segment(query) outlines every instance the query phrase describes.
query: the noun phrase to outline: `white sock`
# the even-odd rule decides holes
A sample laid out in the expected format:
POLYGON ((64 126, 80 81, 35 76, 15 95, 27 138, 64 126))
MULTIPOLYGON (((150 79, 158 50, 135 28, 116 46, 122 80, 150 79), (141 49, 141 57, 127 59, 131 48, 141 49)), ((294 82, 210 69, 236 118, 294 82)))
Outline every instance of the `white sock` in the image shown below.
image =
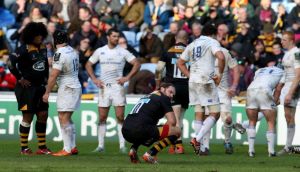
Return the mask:
POLYGON ((106 123, 102 123, 98 125, 98 147, 104 148, 104 139, 106 132, 106 123))
MULTIPOLYGON (((249 126, 249 120, 244 121, 241 125, 243 126, 243 128, 247 129, 249 126)), ((259 112, 258 115, 257 122, 261 120, 264 116, 262 112, 259 112)))
POLYGON ((68 125, 61 126, 62 136, 64 147, 63 149, 68 152, 71 152, 72 137, 73 133, 72 132, 72 128, 71 124, 66 124, 68 125))
POLYGON ((203 136, 202 141, 201 143, 200 141, 201 145, 201 151, 205 151, 205 148, 209 149, 209 145, 210 141, 211 130, 210 130, 203 136))
POLYGON ((201 129, 203 125, 203 121, 198 120, 194 120, 193 123, 194 123, 194 127, 195 135, 197 135, 201 129))
POLYGON ((72 149, 76 147, 76 129, 74 123, 71 124, 72 130, 72 136, 71 147, 72 149))
POLYGON ((256 132, 255 126, 249 126, 247 129, 248 140, 249 146, 249 152, 255 152, 254 146, 255 142, 256 132))
POLYGON ((119 142, 120 148, 126 147, 125 146, 125 140, 122 134, 122 130, 121 132, 122 128, 122 124, 118 123, 117 126, 118 132, 119 142))
POLYGON ((208 116, 210 117, 207 117, 203 123, 203 126, 202 126, 200 131, 199 132, 196 137, 196 140, 199 142, 208 131, 215 125, 216 121, 216 119, 212 116, 208 116))
POLYGON ((287 138, 285 147, 286 151, 290 146, 291 148, 293 140, 295 133, 295 124, 289 124, 287 127, 287 138))
POLYGON ((225 136, 224 141, 226 143, 230 143, 231 141, 232 128, 232 124, 229 124, 229 125, 225 123, 224 123, 223 127, 224 131, 224 138, 225 136))
POLYGON ((275 153, 274 147, 275 145, 275 141, 276 133, 273 132, 275 131, 268 131, 266 132, 266 136, 268 143, 268 152, 272 154, 275 153))

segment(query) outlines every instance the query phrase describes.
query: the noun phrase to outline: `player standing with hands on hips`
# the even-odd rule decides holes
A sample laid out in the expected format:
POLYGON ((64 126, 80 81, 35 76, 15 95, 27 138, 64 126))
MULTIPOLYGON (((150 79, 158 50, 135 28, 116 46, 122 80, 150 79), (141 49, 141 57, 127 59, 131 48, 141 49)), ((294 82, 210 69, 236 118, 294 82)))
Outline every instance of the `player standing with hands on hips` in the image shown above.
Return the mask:
POLYGON ((57 95, 57 108, 61 129, 62 137, 64 145, 62 150, 51 155, 56 156, 67 156, 71 155, 78 154, 75 141, 75 126, 71 118, 74 111, 78 109, 80 105, 81 97, 81 86, 78 78, 79 64, 79 58, 78 54, 72 47, 68 45, 68 36, 66 32, 60 31, 55 31, 53 35, 54 43, 57 49, 57 50, 54 56, 52 67, 53 68, 49 77, 47 88, 45 93, 43 97, 43 102, 48 102, 49 95, 57 80, 59 89, 57 95))

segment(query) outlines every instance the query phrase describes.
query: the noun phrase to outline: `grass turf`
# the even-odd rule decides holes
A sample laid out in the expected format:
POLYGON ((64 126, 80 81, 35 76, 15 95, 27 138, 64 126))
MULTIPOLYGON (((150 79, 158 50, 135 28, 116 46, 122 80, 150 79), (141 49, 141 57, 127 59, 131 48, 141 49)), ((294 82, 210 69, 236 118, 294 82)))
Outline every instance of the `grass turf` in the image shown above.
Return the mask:
MULTIPOLYGON (((267 149, 266 145, 256 145, 256 158, 249 158, 247 155, 248 146, 235 145, 234 149, 235 153, 232 155, 225 155, 223 145, 212 145, 210 149, 211 151, 211 155, 206 157, 194 155, 191 147, 186 144, 185 148, 186 153, 182 155, 169 155, 166 149, 158 155, 159 165, 146 164, 142 160, 142 164, 131 164, 126 154, 119 154, 118 143, 114 142, 106 142, 106 149, 104 153, 95 153, 91 152, 97 144, 93 142, 82 141, 77 143, 79 151, 79 155, 66 157, 55 157, 48 155, 29 155, 31 156, 20 155, 18 141, 10 141, 0 140, 0 171, 44 171, 48 172, 65 171, 79 172, 90 171, 113 171, 117 172, 130 171, 147 171, 151 172, 156 171, 172 171, 181 171, 188 172, 186 171, 224 172, 237 172, 241 171, 254 172, 262 171, 263 172, 282 172, 286 171, 291 172, 296 171, 300 172, 300 165, 299 161, 300 155, 289 155, 269 158, 267 155, 267 149)), ((47 144, 51 150, 57 151, 62 147, 62 143, 57 143, 51 142, 47 144)), ((147 149, 145 147, 141 147, 139 151, 140 158, 147 149)), ((36 144, 30 144, 30 146, 35 152, 36 144)), ((276 150, 280 150, 278 146, 276 150)))

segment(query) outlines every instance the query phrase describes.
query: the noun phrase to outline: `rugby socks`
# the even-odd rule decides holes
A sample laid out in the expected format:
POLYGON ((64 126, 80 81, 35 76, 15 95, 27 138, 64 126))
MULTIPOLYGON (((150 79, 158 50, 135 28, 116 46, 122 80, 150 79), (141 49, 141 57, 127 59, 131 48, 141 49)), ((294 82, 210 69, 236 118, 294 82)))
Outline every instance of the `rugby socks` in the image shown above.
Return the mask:
POLYGON ((223 127, 224 131, 224 138, 225 136, 224 141, 226 143, 230 143, 231 141, 232 128, 232 124, 229 124, 229 125, 225 123, 224 123, 223 127))
POLYGON ((202 143, 200 140, 201 146, 201 151, 204 152, 206 147, 208 149, 209 149, 209 145, 210 141, 211 130, 210 130, 203 136, 202 141, 202 143))
POLYGON ((286 144, 284 148, 287 150, 289 150, 289 149, 292 145, 293 140, 295 133, 295 124, 288 124, 287 129, 287 137, 286 144))
POLYGON ((37 134, 38 145, 39 149, 44 149, 48 148, 46 146, 46 123, 41 122, 37 121, 36 120, 35 126, 36 136, 37 134))
POLYGON ((123 124, 118 123, 117 125, 118 135, 119 141, 120 149, 125 147, 125 140, 122 133, 122 126, 123 124))
POLYGON ((72 132, 71 147, 72 149, 76 147, 76 129, 74 123, 71 123, 72 132))
POLYGON ((152 156, 154 156, 164 148, 168 146, 169 145, 174 144, 178 137, 174 135, 170 136, 169 136, 159 141, 153 145, 153 147, 147 152, 152 156))
POLYGON ((255 142, 256 132, 255 126, 249 126, 247 129, 248 140, 249 146, 249 152, 251 152, 255 153, 254 146, 255 142))
POLYGON ((274 148, 275 144, 275 140, 276 134, 274 131, 267 131, 266 134, 266 136, 268 144, 268 151, 270 154, 274 154, 275 152, 274 148))
POLYGON ((21 149, 23 150, 27 148, 28 148, 28 138, 30 130, 30 124, 22 121, 19 127, 20 141, 21 149))
POLYGON ((73 132, 72 125, 70 124, 63 125, 61 124, 62 137, 64 144, 64 148, 63 148, 65 151, 70 153, 72 148, 71 149, 72 142, 73 132))
POLYGON ((106 122, 102 122, 104 123, 100 123, 98 126, 98 147, 103 148, 104 148, 104 139, 106 132, 106 122))
POLYGON ((196 138, 196 139, 199 143, 200 141, 207 132, 215 125, 216 121, 216 119, 212 116, 208 116, 210 117, 207 117, 203 123, 203 127, 202 125, 201 129, 197 135, 196 138))
MULTIPOLYGON (((241 125, 244 127, 242 128, 246 128, 246 130, 249 126, 249 120, 244 121, 241 125)), ((264 116, 262 112, 258 112, 258 116, 257 121, 260 121, 264 116)))
POLYGON ((194 123, 194 127, 195 135, 197 135, 201 129, 203 125, 203 121, 199 120, 194 120, 193 123, 194 123))

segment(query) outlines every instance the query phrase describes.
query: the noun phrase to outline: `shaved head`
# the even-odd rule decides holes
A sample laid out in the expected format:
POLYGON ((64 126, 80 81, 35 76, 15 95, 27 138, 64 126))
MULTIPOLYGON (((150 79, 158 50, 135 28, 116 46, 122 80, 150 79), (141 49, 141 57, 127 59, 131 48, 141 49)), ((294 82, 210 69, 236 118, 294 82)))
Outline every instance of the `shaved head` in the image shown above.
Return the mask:
POLYGON ((181 30, 176 34, 176 38, 175 38, 177 43, 180 42, 186 44, 188 40, 188 34, 185 30, 181 30))

